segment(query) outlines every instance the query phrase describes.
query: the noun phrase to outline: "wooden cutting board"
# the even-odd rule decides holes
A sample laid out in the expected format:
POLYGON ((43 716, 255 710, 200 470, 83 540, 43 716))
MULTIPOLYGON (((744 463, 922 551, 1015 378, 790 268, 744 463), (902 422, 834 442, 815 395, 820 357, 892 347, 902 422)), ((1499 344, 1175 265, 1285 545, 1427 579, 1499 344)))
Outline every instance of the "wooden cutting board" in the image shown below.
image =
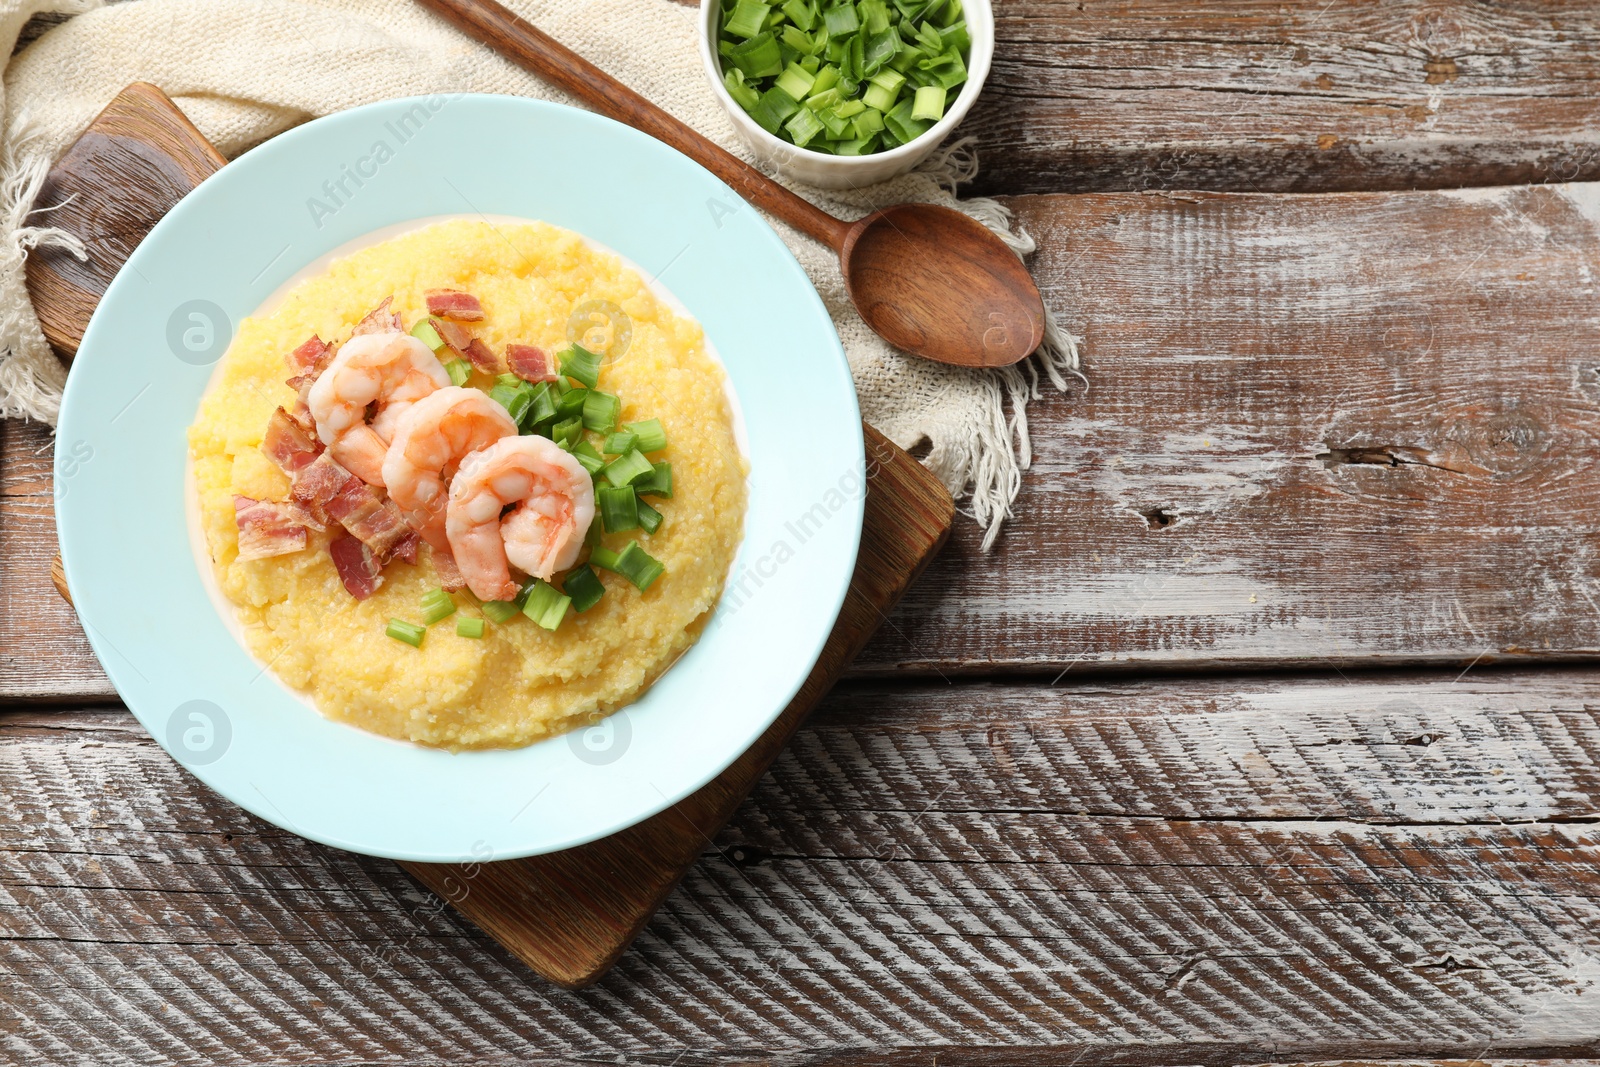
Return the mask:
MULTIPOLYGON (((619 957, 691 864, 713 845, 713 838, 910 584, 943 544, 953 517, 952 499, 931 473, 869 426, 865 426, 868 478, 863 535, 855 574, 837 625, 800 693, 763 737, 717 779, 679 803, 641 824, 598 842, 542 857, 465 865, 401 864, 541 975, 568 987, 592 983, 619 957)), ((82 237, 90 253, 86 262, 55 249, 38 249, 28 262, 28 286, 47 336, 66 361, 74 356, 90 315, 114 274, 158 218, 225 161, 158 88, 138 82, 120 93, 52 169, 37 204, 60 205, 50 213, 52 223, 82 237)), ((59 564, 42 557, 63 596, 71 600, 59 564)))

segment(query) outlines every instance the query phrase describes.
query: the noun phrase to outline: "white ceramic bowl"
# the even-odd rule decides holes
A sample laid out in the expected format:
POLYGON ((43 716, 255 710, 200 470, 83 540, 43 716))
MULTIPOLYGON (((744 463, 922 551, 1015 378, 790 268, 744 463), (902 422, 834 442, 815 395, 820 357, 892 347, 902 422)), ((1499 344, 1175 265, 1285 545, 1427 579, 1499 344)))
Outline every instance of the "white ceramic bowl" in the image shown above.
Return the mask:
POLYGON ((982 90, 991 66, 994 44, 994 18, 990 0, 962 0, 972 47, 967 61, 968 79, 942 119, 918 139, 893 149, 864 156, 838 156, 802 149, 762 129, 727 92, 716 47, 719 31, 720 0, 701 0, 700 52, 712 90, 729 115, 738 133, 760 162, 773 164, 779 175, 823 188, 846 189, 870 185, 908 172, 925 159, 960 124, 982 90))

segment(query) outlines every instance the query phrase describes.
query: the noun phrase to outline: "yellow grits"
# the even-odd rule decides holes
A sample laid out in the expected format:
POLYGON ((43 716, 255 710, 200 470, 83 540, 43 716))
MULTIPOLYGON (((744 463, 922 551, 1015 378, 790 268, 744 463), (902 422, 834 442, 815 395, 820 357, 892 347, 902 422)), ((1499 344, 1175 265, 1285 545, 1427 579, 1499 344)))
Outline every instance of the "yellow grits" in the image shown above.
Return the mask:
MULTIPOLYGON (((242 322, 188 435, 203 528, 221 591, 236 608, 249 650, 286 684, 309 695, 324 715, 382 735, 450 748, 517 747, 594 720, 631 702, 695 640, 702 622, 719 597, 740 538, 746 501, 745 465, 736 443, 721 369, 708 353, 700 326, 656 299, 633 270, 568 231, 540 223, 510 225, 451 220, 356 252, 296 287, 272 313, 242 322), (673 464, 674 498, 651 500, 665 518, 656 534, 606 534, 601 543, 618 551, 635 537, 667 570, 644 594, 619 575, 599 571, 607 592, 601 603, 550 632, 521 615, 502 625, 486 622, 482 640, 456 635, 456 620, 481 617, 478 602, 466 591, 456 594, 458 613, 430 627, 420 649, 385 636, 390 617, 420 622, 420 596, 439 585, 425 547, 416 566, 393 560, 377 593, 360 603, 345 592, 326 549, 328 535, 312 532, 306 551, 260 560, 238 561, 233 496, 287 500, 289 480, 259 449, 272 410, 293 405, 286 354, 313 334, 341 343, 367 311, 388 295, 407 329, 427 313, 424 294, 430 288, 460 289, 479 297, 487 321, 466 324, 499 355, 508 343, 536 344, 553 355, 568 345, 567 325, 575 306, 609 300, 632 318, 631 346, 601 371, 599 388, 622 397, 622 422, 658 417, 668 434, 668 449, 653 458, 673 464)), ((476 374, 469 384, 485 388, 491 381, 476 374)))

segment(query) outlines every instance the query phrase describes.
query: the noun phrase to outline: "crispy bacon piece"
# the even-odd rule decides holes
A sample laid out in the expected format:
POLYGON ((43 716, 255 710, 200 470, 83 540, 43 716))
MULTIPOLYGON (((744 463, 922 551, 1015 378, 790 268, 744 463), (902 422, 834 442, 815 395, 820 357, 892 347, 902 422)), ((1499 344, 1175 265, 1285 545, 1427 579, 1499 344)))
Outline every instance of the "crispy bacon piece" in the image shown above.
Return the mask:
POLYGON ((340 525, 370 548, 381 565, 398 556, 415 562, 415 534, 399 507, 364 482, 325 452, 297 473, 291 491, 291 498, 319 522, 340 525))
POLYGON ((473 338, 470 332, 458 323, 435 317, 429 319, 429 323, 452 350, 457 355, 463 354, 471 343, 473 338))
POLYGON ((322 371, 331 360, 335 348, 314 334, 288 355, 289 365, 297 376, 310 373, 313 377, 322 371))
POLYGON ((465 292, 446 289, 433 289, 425 293, 429 315, 443 316, 463 321, 482 321, 485 315, 479 300, 474 296, 465 292))
POLYGON ((414 548, 405 543, 415 535, 399 507, 385 497, 380 497, 372 488, 352 474, 344 489, 326 505, 327 514, 370 548, 382 563, 386 563, 400 551, 414 552, 414 548))
POLYGON ((298 396, 291 417, 310 433, 315 431, 307 402, 310 388, 334 356, 334 346, 320 340, 318 336, 314 335, 289 354, 288 363, 297 372, 286 380, 286 384, 297 390, 298 396))
POLYGON ((310 427, 279 406, 269 418, 261 449, 266 456, 292 477, 312 463, 324 449, 310 427))
POLYGON ((359 539, 348 534, 340 533, 330 540, 328 548, 338 574, 346 590, 357 600, 363 600, 372 595, 382 584, 381 565, 371 549, 359 539))
POLYGON ((506 360, 511 372, 523 380, 531 382, 550 381, 556 378, 547 355, 542 349, 536 346, 517 344, 508 344, 506 350, 506 360))
POLYGON ((413 565, 417 563, 421 537, 414 532, 402 539, 392 551, 388 557, 391 561, 397 559, 403 562, 413 565))
POLYGON ((239 560, 249 560, 267 558, 303 550, 307 544, 308 527, 298 520, 302 513, 291 505, 258 500, 237 494, 234 499, 238 537, 239 560))
POLYGON ((486 374, 494 375, 500 373, 500 363, 489 346, 480 339, 474 337, 463 354, 476 370, 486 374))
POLYGON ((319 521, 329 525, 336 522, 328 513, 327 506, 346 486, 354 476, 326 452, 322 452, 295 474, 291 488, 291 498, 319 521))
POLYGON ((362 319, 352 330, 352 336, 377 333, 403 333, 400 315, 396 312, 390 312, 389 307, 394 297, 390 296, 385 298, 362 319))

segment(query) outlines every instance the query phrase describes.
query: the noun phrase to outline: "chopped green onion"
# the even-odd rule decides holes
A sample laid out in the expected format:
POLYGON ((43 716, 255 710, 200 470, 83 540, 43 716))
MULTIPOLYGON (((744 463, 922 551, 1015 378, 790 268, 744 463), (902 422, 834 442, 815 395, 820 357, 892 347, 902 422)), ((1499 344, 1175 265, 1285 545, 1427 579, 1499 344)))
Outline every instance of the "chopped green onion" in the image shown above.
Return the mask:
POLYGON ((569 598, 575 611, 581 613, 596 605, 603 597, 605 590, 604 585, 589 565, 585 564, 576 568, 567 575, 563 583, 562 591, 569 598))
POLYGON ((895 71, 882 71, 869 78, 867 90, 861 98, 867 107, 886 112, 893 107, 900 89, 904 85, 905 76, 895 71))
POLYGON ((596 475, 605 465, 606 461, 596 449, 586 441, 580 440, 571 446, 570 450, 573 455, 590 475, 596 475))
POLYGON ((648 453, 660 451, 667 447, 667 436, 659 419, 654 418, 627 424, 623 428, 637 436, 636 446, 641 452, 648 453))
POLYGON ((918 69, 925 77, 947 90, 953 89, 967 80, 967 72, 958 53, 952 50, 925 60, 918 64, 918 69))
POLYGON ((506 410, 512 421, 520 423, 532 403, 531 388, 524 388, 528 384, 524 382, 516 387, 500 384, 495 385, 488 393, 489 397, 502 405, 506 410))
POLYGON ((834 88, 807 98, 803 105, 812 112, 820 112, 832 109, 842 102, 842 96, 837 88, 834 88))
POLYGON ((727 91, 760 127, 802 148, 824 154, 859 155, 890 148, 926 134, 933 123, 944 118, 953 96, 967 80, 971 37, 961 0, 783 0, 775 10, 762 0, 719 0, 720 24, 717 44, 727 91), (857 123, 865 108, 881 114, 857 123))
POLYGON ((495 384, 511 387, 519 387, 524 384, 524 380, 515 374, 509 373, 502 373, 495 376, 495 384))
POLYGON ((738 0, 728 21, 724 28, 726 32, 742 38, 751 38, 761 33, 768 15, 771 10, 770 6, 757 0, 738 0))
POLYGON ((421 599, 421 612, 424 625, 432 625, 453 614, 458 608, 453 598, 441 588, 436 588, 423 595, 421 599))
POLYGON ((603 450, 606 454, 615 455, 625 454, 634 448, 638 440, 636 434, 625 429, 611 433, 605 438, 603 450))
POLYGON ((572 600, 551 584, 542 580, 535 580, 528 592, 525 603, 522 609, 523 613, 544 629, 554 631, 564 619, 572 600))
POLYGON ((797 27, 804 31, 809 32, 815 23, 815 14, 811 5, 804 0, 788 0, 782 6, 782 11, 797 27))
POLYGON ((670 499, 673 494, 672 465, 668 462, 659 462, 654 464, 650 475, 639 478, 631 483, 636 493, 641 495, 653 493, 670 499))
POLYGON ((419 648, 426 633, 426 628, 397 618, 391 618, 388 622, 385 632, 389 637, 419 648))
POLYGON ((446 347, 446 343, 434 328, 429 320, 425 318, 418 321, 409 332, 411 336, 423 342, 428 348, 436 353, 441 349, 446 347))
POLYGON ((457 359, 442 364, 452 383, 456 387, 464 386, 471 374, 472 369, 466 361, 457 359))
POLYGON ((577 345, 572 345, 560 358, 560 372, 591 389, 596 387, 602 357, 577 345))
POLYGON ((609 433, 615 426, 620 413, 620 399, 613 395, 591 389, 584 401, 582 412, 582 422, 585 428, 598 433, 609 433))
POLYGON ((861 71, 865 75, 870 77, 882 71, 904 47, 896 26, 892 25, 880 34, 867 34, 864 42, 861 71))
POLYGON ((940 28, 940 36, 945 49, 954 54, 958 59, 965 53, 970 53, 971 39, 965 23, 961 22, 949 27, 940 28))
POLYGON ((557 413, 557 403, 548 382, 541 382, 531 386, 531 403, 522 421, 524 425, 530 428, 544 422, 554 419, 557 413))
POLYGON ((463 617, 457 621, 455 629, 458 636, 474 639, 480 639, 484 636, 485 627, 484 620, 480 618, 473 618, 463 617))
POLYGON ((727 70, 724 74, 724 87, 732 98, 748 113, 758 104, 761 93, 746 84, 743 72, 735 68, 727 70))
POLYGON ((793 26, 785 26, 779 35, 781 39, 783 47, 803 58, 799 61, 790 64, 797 67, 803 74, 810 76, 811 72, 805 69, 803 62, 805 58, 809 58, 816 47, 816 43, 810 35, 793 26))
POLYGON ((727 58, 748 79, 752 80, 776 76, 784 70, 784 62, 779 44, 772 34, 764 32, 731 49, 727 58))
POLYGON ((583 421, 577 417, 555 423, 551 428, 550 435, 553 440, 570 448, 576 448, 577 444, 581 439, 584 426, 583 421))
POLYGON ((618 533, 640 528, 636 493, 630 486, 600 486, 595 493, 597 508, 606 533, 618 533))
POLYGON ((593 545, 591 549, 589 563, 593 566, 616 572, 620 556, 619 553, 599 545, 593 545))
POLYGON ((869 107, 853 120, 853 131, 858 138, 870 138, 884 129, 884 117, 882 111, 869 107))
POLYGON ((860 27, 856 9, 851 3, 842 3, 828 8, 823 12, 824 22, 830 38, 839 38, 856 32, 860 27))
POLYGON ((614 487, 630 486, 644 478, 654 478, 655 466, 636 448, 609 462, 603 469, 602 473, 606 480, 614 487))
POLYGON ((942 87, 936 85, 919 87, 914 94, 911 118, 919 120, 936 121, 942 118, 945 110, 945 91, 942 87))
POLYGON ((482 612, 485 617, 497 624, 504 624, 521 612, 521 606, 513 601, 490 601, 482 604, 482 612))
POLYGON ((775 86, 766 90, 755 108, 750 112, 751 118, 769 132, 775 133, 783 121, 799 110, 799 103, 782 89, 775 86))
POLYGON ((851 123, 848 119, 839 117, 833 107, 819 112, 818 117, 825 127, 827 138, 836 141, 846 137, 850 133, 851 123))
POLYGON ((665 571, 664 565, 646 552, 637 541, 632 541, 617 555, 614 570, 629 580, 641 591, 647 590, 665 571))
POLYGON ((811 109, 802 109, 795 114, 784 126, 794 144, 801 147, 806 146, 819 133, 823 131, 824 125, 811 109))
POLYGON ((586 387, 575 386, 562 393, 556 403, 556 415, 558 419, 563 420, 574 418, 581 418, 584 403, 589 391, 586 387))
POLYGON ((902 144, 908 143, 931 127, 931 123, 913 118, 913 100, 908 98, 900 101, 885 117, 886 129, 896 137, 902 144))
POLYGON ((797 100, 804 98, 809 94, 816 79, 796 63, 790 63, 774 84, 778 88, 782 89, 791 97, 797 100))
POLYGON ((649 534, 654 534, 659 528, 663 520, 663 515, 641 499, 635 498, 636 510, 639 526, 649 534))

